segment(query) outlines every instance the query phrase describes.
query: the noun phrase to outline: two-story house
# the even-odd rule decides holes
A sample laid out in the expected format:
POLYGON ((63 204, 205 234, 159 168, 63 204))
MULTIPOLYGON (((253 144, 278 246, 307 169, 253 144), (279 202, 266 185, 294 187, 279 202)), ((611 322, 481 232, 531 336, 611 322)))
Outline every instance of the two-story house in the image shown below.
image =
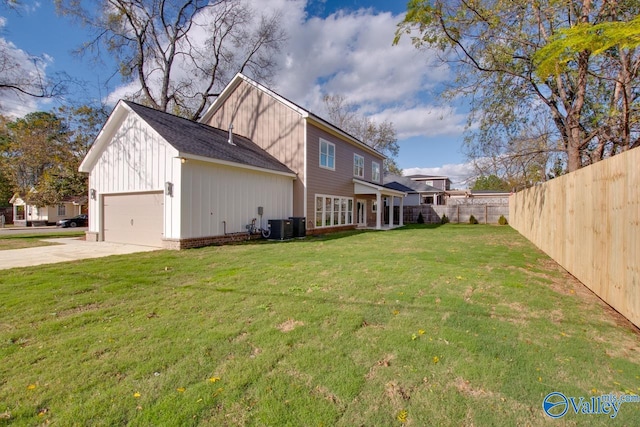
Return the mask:
MULTIPOLYGON (((387 187, 394 188, 401 191, 404 191, 407 195, 404 200, 404 206, 435 205, 445 205, 445 190, 428 185, 424 180, 414 180, 409 177, 390 174, 384 175, 384 182, 387 187)), ((442 181, 439 183, 442 187, 446 183, 442 181)), ((395 206, 399 206, 398 201, 395 206)))
MULTIPOLYGON (((305 217, 307 233, 313 234, 357 227, 385 228, 383 209, 388 209, 388 224, 394 224, 393 201, 403 199, 405 193, 385 186, 381 178, 384 156, 333 125, 239 73, 209 108, 200 123, 194 122, 130 102, 119 101, 81 165, 79 170, 89 174, 89 228, 86 239, 140 244, 179 249, 221 242, 239 237, 253 223, 265 228, 270 219, 305 217)), ((399 217, 402 225, 402 206, 399 217)))
POLYGON ((406 177, 414 181, 424 183, 424 184, 442 191, 449 191, 451 186, 451 180, 446 176, 427 175, 419 174, 413 174, 406 177))
MULTIPOLYGON (((297 179, 294 183, 293 210, 295 216, 306 217, 307 229, 310 233, 325 232, 331 229, 353 226, 383 228, 383 206, 393 206, 395 197, 402 201, 405 193, 383 185, 383 155, 327 121, 241 74, 238 74, 210 107, 201 121, 211 126, 222 128, 232 125, 235 132, 250 139, 282 162, 297 174, 297 179)), ((394 223, 392 209, 389 220, 389 225, 394 223)))

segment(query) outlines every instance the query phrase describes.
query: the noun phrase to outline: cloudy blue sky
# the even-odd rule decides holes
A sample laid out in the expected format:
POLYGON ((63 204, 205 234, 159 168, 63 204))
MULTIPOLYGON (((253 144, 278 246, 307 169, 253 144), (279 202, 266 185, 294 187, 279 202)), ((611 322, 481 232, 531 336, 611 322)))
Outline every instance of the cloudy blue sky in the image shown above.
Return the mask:
MULTIPOLYGON (((327 94, 339 94, 359 106, 361 112, 377 120, 388 120, 394 123, 399 137, 400 151, 397 162, 406 173, 442 174, 450 176, 458 188, 464 187, 463 180, 472 172, 461 151, 462 135, 466 121, 465 103, 455 104, 446 103, 436 96, 443 85, 454 78, 452 71, 438 62, 435 53, 415 49, 406 37, 396 46, 391 46, 397 24, 402 20, 407 5, 402 1, 360 0, 333 1, 329 0, 248 0, 257 10, 280 9, 288 41, 279 58, 280 67, 271 89, 323 117, 322 97, 327 94)), ((11 50, 16 61, 28 61, 33 55, 43 59, 44 72, 48 75, 58 72, 65 72, 84 83, 73 87, 71 97, 78 101, 107 100, 112 103, 129 90, 107 64, 94 65, 89 57, 72 56, 72 51, 89 38, 85 30, 66 19, 56 15, 51 0, 24 0, 18 12, 0 9, 0 44, 11 50)), ((5 113, 20 115, 39 109, 47 109, 56 104, 50 101, 38 103, 34 100, 16 100, 4 94, 0 101, 5 113)))

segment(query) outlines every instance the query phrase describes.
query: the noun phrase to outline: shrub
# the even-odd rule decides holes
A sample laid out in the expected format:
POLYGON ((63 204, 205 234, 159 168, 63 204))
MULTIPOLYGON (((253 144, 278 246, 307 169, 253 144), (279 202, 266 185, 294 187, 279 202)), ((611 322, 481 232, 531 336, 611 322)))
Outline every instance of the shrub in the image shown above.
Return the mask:
POLYGON ((470 215, 469 222, 471 224, 478 224, 478 222, 474 215, 470 215))
POLYGON ((507 225, 508 223, 507 219, 503 216, 505 215, 501 215, 498 221, 499 224, 502 225, 507 225))
POLYGON ((417 219, 417 223, 420 224, 424 224, 424 219, 422 213, 423 212, 420 212, 417 219))
POLYGON ((441 216, 441 220, 440 222, 441 224, 445 224, 450 222, 448 216, 447 218, 446 214, 443 214, 442 218, 441 216))

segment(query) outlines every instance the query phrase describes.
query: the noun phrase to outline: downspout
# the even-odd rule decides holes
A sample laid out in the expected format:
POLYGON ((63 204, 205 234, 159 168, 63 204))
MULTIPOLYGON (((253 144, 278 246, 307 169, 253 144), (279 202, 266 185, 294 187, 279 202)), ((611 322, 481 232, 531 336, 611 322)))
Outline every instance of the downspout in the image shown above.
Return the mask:
POLYGON ((307 119, 303 117, 303 154, 304 158, 303 165, 303 178, 302 182, 303 188, 303 216, 306 220, 308 225, 310 221, 315 226, 315 217, 312 221, 307 217, 308 211, 308 197, 307 174, 307 148, 308 141, 307 130, 308 128, 307 123, 307 119))
POLYGON ((376 230, 380 230, 382 228, 381 225, 381 212, 383 208, 381 205, 382 203, 380 190, 376 191, 376 203, 377 207, 376 212, 376 230))

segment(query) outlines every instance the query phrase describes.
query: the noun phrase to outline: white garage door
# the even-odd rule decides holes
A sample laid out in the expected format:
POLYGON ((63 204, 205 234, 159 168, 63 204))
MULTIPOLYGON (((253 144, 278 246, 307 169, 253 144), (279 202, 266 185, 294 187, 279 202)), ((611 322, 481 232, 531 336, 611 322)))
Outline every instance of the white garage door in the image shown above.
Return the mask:
POLYGON ((162 192, 153 193, 110 195, 105 195, 103 201, 103 223, 104 241, 122 243, 126 243, 158 247, 162 247, 163 219, 163 209, 164 197, 162 192))

